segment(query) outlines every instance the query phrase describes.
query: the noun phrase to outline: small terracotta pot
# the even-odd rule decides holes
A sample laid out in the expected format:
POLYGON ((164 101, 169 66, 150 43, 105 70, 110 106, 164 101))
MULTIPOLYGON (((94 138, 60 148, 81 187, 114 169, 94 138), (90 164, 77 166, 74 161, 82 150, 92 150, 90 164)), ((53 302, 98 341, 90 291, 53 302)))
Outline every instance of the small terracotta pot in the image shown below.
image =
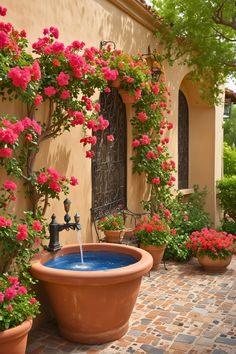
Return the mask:
POLYGON ((232 255, 229 256, 225 259, 218 259, 214 260, 207 256, 208 255, 205 255, 201 256, 197 256, 198 261, 201 266, 203 267, 206 272, 210 273, 214 274, 212 273, 218 274, 223 273, 226 271, 227 267, 230 263, 232 258, 232 255))
POLYGON ((106 238, 106 241, 109 242, 114 243, 118 243, 120 242, 122 237, 124 233, 124 231, 122 230, 105 230, 103 231, 106 238))
POLYGON ((140 247, 152 255, 153 259, 153 268, 152 266, 151 270, 157 270, 160 264, 163 257, 165 251, 166 245, 159 246, 155 246, 151 245, 146 246, 142 244, 141 243, 140 247))
POLYGON ((137 101, 134 95, 133 97, 131 94, 130 95, 128 91, 121 89, 120 88, 119 93, 123 101, 123 103, 132 104, 133 104, 137 101))
POLYGON ((111 83, 112 87, 116 88, 120 88, 121 82, 120 78, 115 79, 113 82, 112 80, 112 85, 111 83))
POLYGON ((28 334, 32 326, 32 320, 33 319, 29 318, 21 324, 13 328, 0 332, 0 353, 3 354, 25 354, 28 336, 28 334))

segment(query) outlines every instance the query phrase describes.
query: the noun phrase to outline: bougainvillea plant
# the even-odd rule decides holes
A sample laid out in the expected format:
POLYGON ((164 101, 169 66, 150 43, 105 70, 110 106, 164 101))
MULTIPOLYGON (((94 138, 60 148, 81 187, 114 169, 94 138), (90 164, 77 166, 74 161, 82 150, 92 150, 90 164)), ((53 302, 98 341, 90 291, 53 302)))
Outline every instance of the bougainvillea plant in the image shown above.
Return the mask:
MULTIPOLYGON (((156 212, 159 207, 171 194, 171 188, 175 179, 173 175, 175 164, 170 158, 167 147, 169 140, 168 132, 173 128, 173 124, 168 122, 167 118, 169 111, 167 107, 170 100, 170 94, 163 81, 158 82, 152 77, 150 68, 141 55, 133 56, 108 47, 101 50, 93 47, 87 48, 84 42, 76 40, 68 45, 59 42, 59 30, 52 26, 43 30, 43 36, 32 44, 33 55, 30 50, 25 30, 18 31, 9 23, 0 22, 0 95, 3 100, 19 100, 23 102, 27 110, 26 116, 16 118, 3 111, 0 118, 0 163, 6 172, 8 182, 13 183, 20 181, 20 188, 30 197, 28 201, 29 209, 22 221, 18 220, 10 209, 9 202, 15 202, 12 187, 7 189, 8 196, 1 199, 1 213, 2 221, 0 238, 8 239, 10 246, 13 238, 19 250, 25 249, 31 255, 29 249, 38 242, 45 231, 45 222, 44 217, 50 198, 59 198, 61 192, 68 193, 70 187, 78 184, 77 178, 64 176, 52 166, 42 167, 37 170, 35 166, 41 144, 47 140, 57 137, 76 126, 81 126, 84 135, 79 141, 87 147, 86 158, 93 158, 94 154, 93 147, 96 143, 96 138, 93 134, 108 127, 109 123, 100 112, 100 104, 92 98, 96 90, 109 92, 114 81, 119 78, 121 83, 121 87, 136 97, 134 117, 132 119, 133 135, 133 172, 145 173, 147 182, 151 186, 150 199, 147 204, 151 213, 156 212), (42 229, 33 229, 34 221, 41 224, 42 229), (39 108, 42 104, 47 115, 41 116, 39 108), (21 230, 23 235, 19 240, 18 234, 21 230), (16 230, 9 236, 9 229, 16 230)), ((7 10, 0 6, 0 15, 5 17, 7 10)), ((114 137, 110 135, 106 138, 112 142, 114 137)), ((5 243, 6 250, 11 249, 5 243)))
POLYGON ((201 256, 206 255, 214 260, 219 258, 220 259, 224 259, 231 255, 236 254, 236 236, 234 236, 225 232, 217 231, 213 229, 204 228, 200 231, 193 232, 190 236, 190 241, 186 243, 188 248, 192 251, 194 255, 201 256))

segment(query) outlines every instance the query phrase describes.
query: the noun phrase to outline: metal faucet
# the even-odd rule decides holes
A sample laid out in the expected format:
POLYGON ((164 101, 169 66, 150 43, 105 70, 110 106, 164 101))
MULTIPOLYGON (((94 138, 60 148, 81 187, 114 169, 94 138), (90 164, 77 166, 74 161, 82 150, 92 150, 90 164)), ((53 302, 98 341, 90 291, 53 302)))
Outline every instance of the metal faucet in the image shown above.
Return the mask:
POLYGON ((70 229, 75 230, 81 230, 81 226, 79 222, 80 220, 80 216, 77 212, 74 216, 74 218, 75 222, 73 223, 70 222, 71 218, 68 213, 69 213, 71 203, 69 199, 65 199, 64 202, 64 208, 66 213, 64 217, 65 223, 66 224, 59 224, 57 223, 55 214, 52 215, 50 224, 49 225, 50 241, 48 246, 47 249, 49 252, 53 252, 57 251, 61 249, 61 246, 59 242, 59 232, 65 230, 69 231, 70 229))

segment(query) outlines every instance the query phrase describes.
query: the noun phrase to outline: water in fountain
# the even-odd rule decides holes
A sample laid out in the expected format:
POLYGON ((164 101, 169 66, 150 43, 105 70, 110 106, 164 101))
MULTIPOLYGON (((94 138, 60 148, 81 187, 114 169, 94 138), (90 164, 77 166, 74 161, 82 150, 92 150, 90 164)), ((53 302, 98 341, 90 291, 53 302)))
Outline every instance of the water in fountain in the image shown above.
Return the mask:
POLYGON ((81 230, 76 230, 77 236, 77 240, 80 246, 80 253, 81 259, 81 263, 84 264, 84 260, 83 249, 82 243, 81 230))
POLYGON ((88 271, 105 270, 123 267, 136 263, 138 260, 134 257, 128 254, 119 253, 104 251, 88 251, 84 252, 84 262, 82 265, 81 258, 81 253, 73 253, 64 255, 60 257, 57 257, 44 263, 44 266, 52 268, 59 269, 78 271, 88 271))

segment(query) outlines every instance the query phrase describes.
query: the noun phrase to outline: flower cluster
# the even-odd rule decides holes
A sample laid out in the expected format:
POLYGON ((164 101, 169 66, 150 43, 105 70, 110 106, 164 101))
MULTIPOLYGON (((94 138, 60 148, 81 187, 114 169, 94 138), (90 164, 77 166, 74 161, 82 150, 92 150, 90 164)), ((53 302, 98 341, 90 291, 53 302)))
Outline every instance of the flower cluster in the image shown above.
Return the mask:
POLYGON ((224 259, 230 255, 236 254, 236 236, 234 236, 225 232, 219 232, 213 229, 204 228, 200 231, 193 232, 190 236, 190 240, 187 244, 187 247, 192 251, 194 255, 201 256, 206 255, 213 259, 219 259, 217 258, 224 259))
POLYGON ((35 297, 34 293, 30 291, 24 286, 20 282, 18 278, 12 276, 7 275, 3 276, 0 276, 0 332, 16 326, 20 324, 24 321, 29 317, 33 317, 34 318, 39 311, 39 303, 35 297))
POLYGON ((145 246, 149 245, 160 246, 168 244, 168 243, 170 239, 170 229, 166 221, 160 219, 159 215, 154 214, 156 215, 150 216, 144 216, 142 220, 139 222, 134 231, 139 240, 139 242, 145 246))
POLYGON ((120 213, 116 213, 118 214, 112 214, 100 219, 98 222, 98 228, 103 231, 104 230, 122 230, 125 228, 123 215, 120 213))
POLYGON ((60 173, 54 169, 50 168, 46 168, 48 169, 43 168, 35 173, 35 176, 32 176, 32 179, 34 179, 35 186, 37 189, 39 194, 42 195, 48 195, 52 198, 59 198, 59 194, 62 190, 65 195, 69 193, 69 189, 68 185, 74 186, 78 185, 78 181, 76 177, 72 176, 70 180, 64 176, 60 175, 60 173))

